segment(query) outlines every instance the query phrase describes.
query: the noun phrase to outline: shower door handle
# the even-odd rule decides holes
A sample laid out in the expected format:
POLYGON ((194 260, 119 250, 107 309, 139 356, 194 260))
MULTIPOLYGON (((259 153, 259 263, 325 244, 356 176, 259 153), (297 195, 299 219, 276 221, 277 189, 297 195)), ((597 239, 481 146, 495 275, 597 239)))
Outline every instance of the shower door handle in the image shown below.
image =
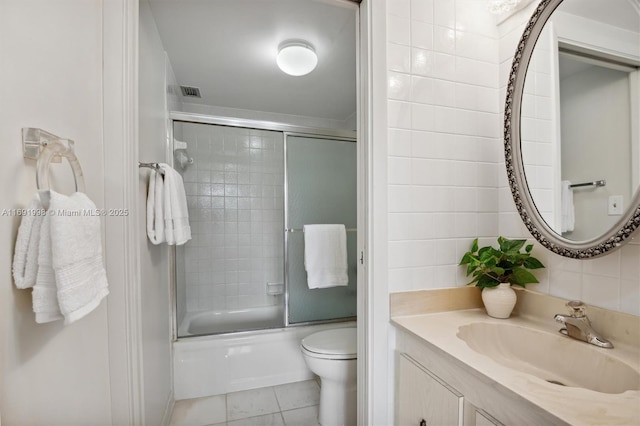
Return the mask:
POLYGON ((361 265, 365 264, 364 263, 364 253, 365 252, 361 251, 360 260, 361 265))

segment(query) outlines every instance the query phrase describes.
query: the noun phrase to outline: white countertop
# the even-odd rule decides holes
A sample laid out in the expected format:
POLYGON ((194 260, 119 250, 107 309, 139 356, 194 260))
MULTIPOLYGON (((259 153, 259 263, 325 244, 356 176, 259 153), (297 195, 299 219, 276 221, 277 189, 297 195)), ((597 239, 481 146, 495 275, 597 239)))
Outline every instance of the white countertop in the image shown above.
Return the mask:
MULTIPOLYGON (((467 343, 456 336, 460 327, 479 322, 515 325, 555 334, 562 339, 570 339, 558 334, 559 325, 552 318, 541 320, 530 317, 513 316, 505 320, 488 317, 483 309, 468 309, 445 312, 393 317, 392 323, 430 345, 443 351, 455 359, 556 417, 570 424, 581 425, 640 425, 640 391, 632 390, 617 394, 603 393, 581 388, 559 386, 548 382, 531 374, 507 367, 488 356, 480 354, 469 347, 467 343)), ((622 361, 640 373, 640 348, 625 342, 613 340, 614 349, 598 348, 592 345, 595 351, 606 351, 606 355, 622 361)), ((571 345, 589 345, 586 343, 571 339, 571 345)), ((571 354, 562 354, 560 349, 555 348, 559 350, 558 356, 571 356, 571 354)))

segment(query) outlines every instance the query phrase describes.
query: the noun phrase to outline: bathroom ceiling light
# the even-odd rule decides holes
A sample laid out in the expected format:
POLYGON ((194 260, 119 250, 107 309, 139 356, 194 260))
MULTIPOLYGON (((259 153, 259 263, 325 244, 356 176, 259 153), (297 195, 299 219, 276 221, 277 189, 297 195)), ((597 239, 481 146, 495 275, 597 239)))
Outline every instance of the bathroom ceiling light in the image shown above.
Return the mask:
POLYGON ((277 66, 284 72, 293 76, 300 76, 305 75, 314 70, 318 62, 318 58, 312 45, 303 41, 287 41, 282 43, 279 47, 277 58, 277 66))
POLYGON ((519 4, 521 0, 487 0, 487 8, 491 13, 496 14, 501 14, 509 11, 515 8, 519 4))

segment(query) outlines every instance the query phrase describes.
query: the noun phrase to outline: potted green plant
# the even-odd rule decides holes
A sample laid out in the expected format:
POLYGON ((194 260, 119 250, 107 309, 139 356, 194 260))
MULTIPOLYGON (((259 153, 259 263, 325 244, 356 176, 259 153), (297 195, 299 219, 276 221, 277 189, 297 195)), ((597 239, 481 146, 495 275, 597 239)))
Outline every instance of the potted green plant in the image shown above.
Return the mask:
POLYGON ((511 240, 501 237, 497 238, 499 249, 488 245, 479 249, 477 237, 473 242, 470 250, 463 255, 459 265, 467 265, 466 275, 474 277, 468 285, 474 284, 482 289, 482 298, 487 311, 488 315, 497 318, 508 318, 516 303, 516 294, 510 285, 517 285, 523 287, 527 284, 539 282, 529 269, 545 268, 543 264, 536 258, 531 255, 533 244, 528 245, 521 251, 527 240, 511 240))

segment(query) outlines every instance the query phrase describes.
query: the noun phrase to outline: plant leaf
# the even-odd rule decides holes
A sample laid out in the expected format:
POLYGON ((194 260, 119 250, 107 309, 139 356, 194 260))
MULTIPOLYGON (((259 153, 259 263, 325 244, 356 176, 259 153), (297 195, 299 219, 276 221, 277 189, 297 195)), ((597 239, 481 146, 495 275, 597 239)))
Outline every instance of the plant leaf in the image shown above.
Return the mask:
POLYGON ((526 253, 531 253, 531 252, 533 248, 533 244, 529 244, 531 245, 527 245, 525 248, 526 253))
POLYGON ((471 253, 469 252, 468 252, 464 254, 459 264, 460 265, 462 265, 471 263, 472 257, 471 253))
POLYGON ((489 269, 494 273, 497 275, 495 276, 500 276, 504 274, 505 274, 505 270, 503 268, 497 267, 493 267, 489 269))
POLYGON ((499 281, 495 278, 488 275, 482 275, 478 281, 477 284, 478 287, 493 287, 498 285, 499 281))
POLYGON ((524 267, 531 269, 535 269, 544 268, 544 265, 537 259, 533 257, 530 257, 526 259, 524 263, 524 267))
POLYGON ((473 253, 476 253, 474 252, 478 251, 478 238, 477 238, 473 240, 472 246, 470 251, 473 253))
POLYGON ((539 282, 534 275, 525 269, 521 268, 515 268, 512 273, 509 279, 511 283, 523 286, 529 283, 537 283, 539 282))
POLYGON ((500 245, 500 249, 504 252, 519 252, 519 251, 523 246, 526 242, 526 240, 514 240, 502 239, 500 245))
POLYGON ((466 275, 467 276, 468 276, 477 269, 477 265, 470 264, 467 268, 466 275))

